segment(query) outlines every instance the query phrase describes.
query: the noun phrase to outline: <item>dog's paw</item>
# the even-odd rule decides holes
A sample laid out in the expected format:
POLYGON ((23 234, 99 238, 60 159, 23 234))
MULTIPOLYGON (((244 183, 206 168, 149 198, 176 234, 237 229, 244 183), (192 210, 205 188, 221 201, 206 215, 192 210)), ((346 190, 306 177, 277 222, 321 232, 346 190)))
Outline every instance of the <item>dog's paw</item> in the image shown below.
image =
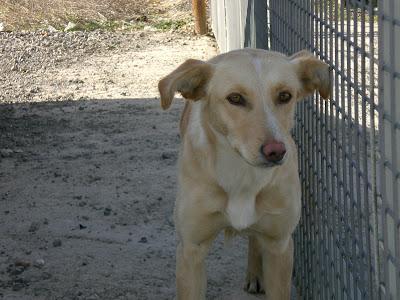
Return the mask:
POLYGON ((254 278, 247 278, 246 281, 244 288, 245 291, 251 294, 265 293, 265 291, 260 279, 256 277, 252 277, 254 278))

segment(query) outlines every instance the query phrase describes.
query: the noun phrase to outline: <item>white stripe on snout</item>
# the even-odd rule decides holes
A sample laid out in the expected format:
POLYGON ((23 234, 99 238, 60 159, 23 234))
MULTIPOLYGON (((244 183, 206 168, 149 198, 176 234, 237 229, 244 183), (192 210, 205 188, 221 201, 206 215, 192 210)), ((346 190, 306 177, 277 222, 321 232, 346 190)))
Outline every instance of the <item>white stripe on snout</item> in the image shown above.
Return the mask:
POLYGON ((266 102, 264 102, 264 111, 266 115, 266 118, 267 128, 270 129, 274 139, 278 141, 282 141, 283 143, 283 137, 282 132, 279 126, 279 124, 276 118, 266 102))
MULTIPOLYGON (((279 141, 283 141, 283 136, 277 120, 272 111, 268 105, 266 101, 263 101, 266 123, 266 127, 272 132, 273 138, 279 141)), ((253 58, 252 61, 253 64, 257 75, 259 80, 259 94, 262 98, 263 93, 261 87, 262 85, 263 87, 262 72, 262 61, 258 58, 253 58)))

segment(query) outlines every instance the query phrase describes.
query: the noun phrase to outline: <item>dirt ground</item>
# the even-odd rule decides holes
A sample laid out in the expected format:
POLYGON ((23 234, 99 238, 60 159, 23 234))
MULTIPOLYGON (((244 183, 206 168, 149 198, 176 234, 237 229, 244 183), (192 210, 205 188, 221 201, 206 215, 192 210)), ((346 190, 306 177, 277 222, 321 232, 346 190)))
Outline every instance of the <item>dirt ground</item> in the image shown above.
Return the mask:
MULTIPOLYGON (((0 80, 0 209, 0 299, 173 299, 175 294, 174 268, 176 240, 172 216, 176 186, 176 163, 179 143, 178 122, 183 100, 176 100, 171 110, 164 112, 160 109, 156 86, 158 79, 189 57, 203 60, 217 53, 213 38, 188 36, 170 32, 158 32, 150 28, 132 33, 114 33, 105 38, 99 33, 40 33, 20 35, 9 33, 0 35, 1 42, 0 72, 7 75, 0 80), (58 40, 69 41, 76 46, 56 48, 58 40), (32 53, 26 55, 27 44, 31 45, 32 53)), ((245 275, 247 241, 239 237, 226 247, 219 236, 208 258, 208 299, 254 299, 242 291, 245 275)))

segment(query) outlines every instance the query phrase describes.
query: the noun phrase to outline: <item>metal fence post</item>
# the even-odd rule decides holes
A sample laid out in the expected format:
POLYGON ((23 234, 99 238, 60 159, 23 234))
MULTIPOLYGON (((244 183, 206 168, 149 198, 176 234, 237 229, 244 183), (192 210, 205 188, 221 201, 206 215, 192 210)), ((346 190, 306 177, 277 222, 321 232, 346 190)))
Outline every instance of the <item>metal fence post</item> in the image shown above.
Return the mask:
POLYGON ((400 299, 400 233, 399 229, 400 223, 400 134, 400 2, 395 0, 384 0, 379 2, 379 23, 380 35, 379 44, 380 70, 379 83, 380 101, 379 112, 380 116, 379 123, 380 134, 379 145, 380 150, 378 191, 380 198, 380 204, 379 225, 380 229, 379 248, 381 270, 379 291, 381 299, 400 299))

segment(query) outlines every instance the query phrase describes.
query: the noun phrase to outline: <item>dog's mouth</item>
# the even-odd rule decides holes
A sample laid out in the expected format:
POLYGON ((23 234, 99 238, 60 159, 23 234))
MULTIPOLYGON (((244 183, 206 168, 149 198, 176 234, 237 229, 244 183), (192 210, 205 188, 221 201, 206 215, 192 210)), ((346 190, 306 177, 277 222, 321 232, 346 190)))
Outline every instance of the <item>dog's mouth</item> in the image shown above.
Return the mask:
POLYGON ((270 161, 263 162, 257 165, 260 167, 267 168, 276 167, 284 164, 286 160, 286 155, 282 160, 275 162, 268 162, 270 161))
POLYGON ((275 162, 266 161, 265 159, 260 162, 252 162, 245 158, 238 149, 235 148, 235 150, 240 157, 248 164, 254 167, 261 168, 270 168, 277 167, 284 164, 286 160, 287 154, 286 152, 285 156, 279 161, 275 162))

